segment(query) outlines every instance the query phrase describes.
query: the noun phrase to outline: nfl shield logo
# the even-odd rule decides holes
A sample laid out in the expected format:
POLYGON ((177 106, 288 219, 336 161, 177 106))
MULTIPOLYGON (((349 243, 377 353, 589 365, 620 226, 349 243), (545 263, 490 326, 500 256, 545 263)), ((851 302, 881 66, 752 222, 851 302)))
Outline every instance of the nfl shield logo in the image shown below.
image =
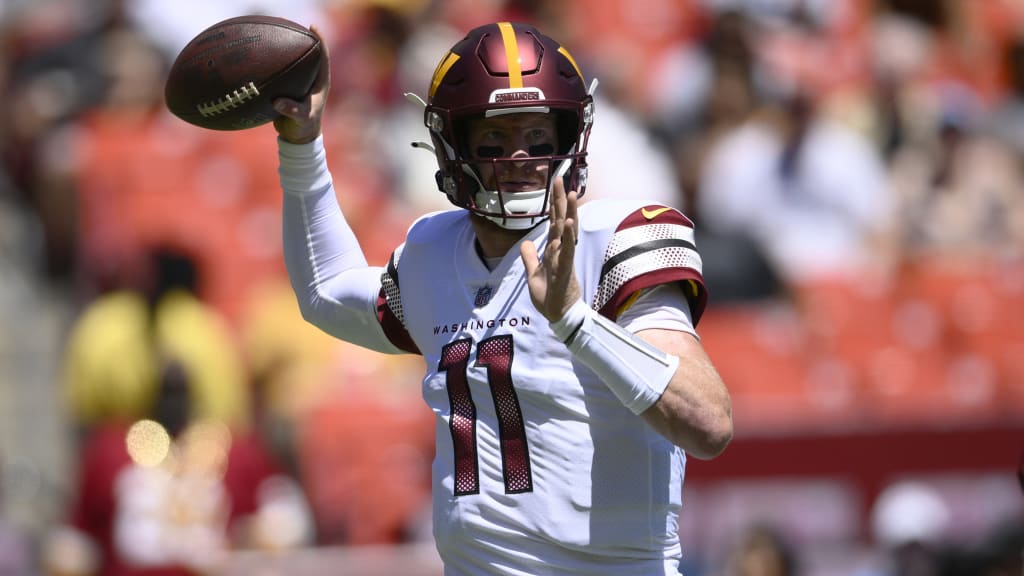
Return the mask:
POLYGON ((492 290, 490 286, 483 286, 477 290, 475 297, 474 305, 477 307, 483 307, 488 303, 492 296, 492 290))

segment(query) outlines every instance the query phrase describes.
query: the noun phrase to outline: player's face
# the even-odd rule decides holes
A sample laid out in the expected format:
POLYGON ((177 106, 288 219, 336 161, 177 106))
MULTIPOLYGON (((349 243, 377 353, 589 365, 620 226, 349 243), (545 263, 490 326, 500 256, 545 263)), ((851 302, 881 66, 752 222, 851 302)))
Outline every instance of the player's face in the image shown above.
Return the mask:
POLYGON ((467 142, 471 159, 481 161, 476 164, 482 182, 487 189, 508 192, 531 191, 547 187, 550 164, 547 160, 530 160, 535 157, 546 157, 556 153, 557 140, 556 125, 553 115, 540 113, 512 113, 492 117, 475 119, 470 122, 467 142), (510 158, 516 161, 488 162, 496 158, 510 158))

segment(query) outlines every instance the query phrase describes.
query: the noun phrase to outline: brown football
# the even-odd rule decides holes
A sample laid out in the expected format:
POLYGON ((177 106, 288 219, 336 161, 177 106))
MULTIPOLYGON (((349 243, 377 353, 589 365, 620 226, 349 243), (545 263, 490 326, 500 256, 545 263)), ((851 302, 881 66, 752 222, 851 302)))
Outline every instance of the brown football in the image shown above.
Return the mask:
POLYGON ((271 104, 278 97, 301 99, 310 89, 318 73, 322 52, 319 38, 306 27, 282 18, 259 15, 235 17, 218 23, 200 33, 181 50, 171 67, 165 85, 165 99, 168 109, 179 118, 194 125, 215 130, 237 130, 251 128, 271 121, 278 116, 271 104))

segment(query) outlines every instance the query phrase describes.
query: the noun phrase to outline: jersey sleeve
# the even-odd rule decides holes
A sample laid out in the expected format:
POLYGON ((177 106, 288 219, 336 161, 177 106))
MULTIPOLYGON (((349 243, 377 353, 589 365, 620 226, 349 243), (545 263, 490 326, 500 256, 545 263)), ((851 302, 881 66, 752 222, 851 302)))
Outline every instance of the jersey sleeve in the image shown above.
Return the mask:
POLYGON ((620 313, 616 322, 631 333, 652 329, 672 330, 689 333, 699 338, 693 325, 689 304, 679 283, 672 282, 641 290, 635 300, 631 297, 632 304, 620 313))
POLYGON ((660 205, 649 205, 631 212, 618 224, 606 248, 597 289, 594 297, 593 308, 608 319, 617 320, 619 316, 643 290, 663 284, 678 283, 685 296, 693 326, 697 325, 706 305, 707 297, 702 275, 702 261, 695 245, 693 223, 678 210, 660 205))
POLYGON ((279 140, 279 174, 283 192, 283 243, 286 268, 302 314, 307 321, 337 338, 383 353, 401 353, 406 351, 393 344, 386 334, 378 314, 378 301, 381 293, 383 268, 369 266, 354 234, 340 209, 327 165, 321 137, 311 144, 295 145, 279 140))
POLYGON ((384 333, 392 344, 407 352, 415 354, 422 354, 405 327, 405 317, 401 297, 401 292, 398 274, 398 266, 404 245, 393 252, 381 276, 381 288, 377 302, 377 316, 384 333))

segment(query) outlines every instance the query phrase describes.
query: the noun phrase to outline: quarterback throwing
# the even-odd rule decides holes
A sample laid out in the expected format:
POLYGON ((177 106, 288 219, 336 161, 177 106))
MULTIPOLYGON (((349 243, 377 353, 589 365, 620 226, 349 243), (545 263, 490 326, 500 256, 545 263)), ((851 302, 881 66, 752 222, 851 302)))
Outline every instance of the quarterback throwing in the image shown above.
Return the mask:
POLYGON ((678 517, 687 455, 705 459, 720 455, 733 435, 729 393, 702 348, 695 329, 707 300, 691 221, 674 208, 643 201, 644 190, 629 191, 636 200, 598 200, 578 206, 587 181, 587 140, 596 115, 590 90, 569 51, 530 25, 503 22, 477 27, 440 59, 424 101, 424 125, 438 162, 437 185, 455 207, 415 221, 385 267, 369 267, 337 202, 324 150, 320 121, 328 96, 328 53, 311 93, 303 101, 278 100, 278 137, 286 265, 305 318, 334 336, 380 352, 422 354, 426 365, 421 394, 436 416, 436 456, 433 466, 433 518, 435 538, 447 575, 625 574, 662 576, 679 573, 678 517))

